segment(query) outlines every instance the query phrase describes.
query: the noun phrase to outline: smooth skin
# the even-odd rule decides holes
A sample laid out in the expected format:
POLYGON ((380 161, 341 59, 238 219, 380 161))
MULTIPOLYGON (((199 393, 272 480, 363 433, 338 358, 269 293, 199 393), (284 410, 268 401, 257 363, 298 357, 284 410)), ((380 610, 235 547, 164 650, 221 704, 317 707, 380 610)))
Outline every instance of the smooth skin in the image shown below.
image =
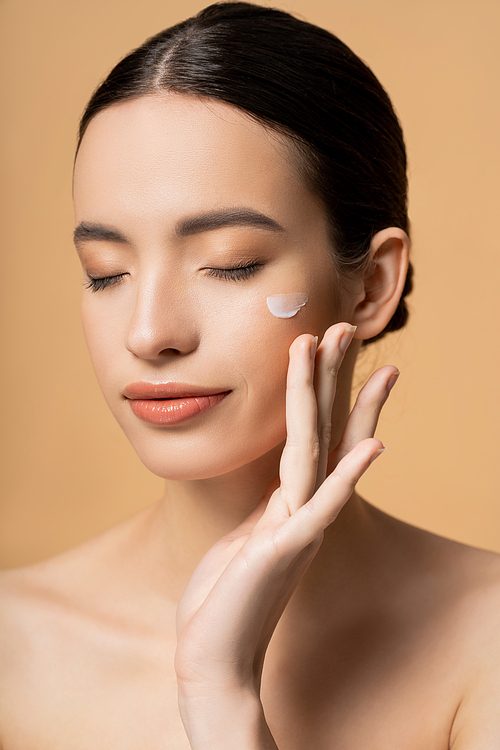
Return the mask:
POLYGON ((145 511, 67 553, 30 568, 4 572, 0 578, 0 732, 2 750, 172 749, 314 750, 491 750, 500 746, 500 557, 444 539, 390 518, 359 497, 353 487, 373 460, 390 461, 375 433, 379 414, 398 376, 395 366, 383 366, 370 377, 350 410, 352 373, 361 342, 384 329, 398 302, 407 269, 409 242, 403 230, 389 227, 373 236, 366 271, 341 286, 332 263, 323 207, 300 180, 291 146, 228 104, 168 93, 111 106, 91 121, 75 165, 75 223, 100 224, 116 234, 77 242, 84 275, 82 310, 85 334, 99 382, 110 408, 146 466, 167 480, 163 498, 145 511), (147 424, 133 414, 122 392, 128 383, 182 381, 231 391, 214 409, 169 429, 147 424), (188 222, 221 209, 246 208, 273 218, 281 230, 242 224, 182 233, 188 222), (310 302, 291 319, 278 320, 267 311, 266 296, 291 292, 306 292, 310 302), (240 281, 213 275, 212 271, 258 260, 259 269, 240 281), (88 277, 113 279, 107 287, 92 291, 88 277))

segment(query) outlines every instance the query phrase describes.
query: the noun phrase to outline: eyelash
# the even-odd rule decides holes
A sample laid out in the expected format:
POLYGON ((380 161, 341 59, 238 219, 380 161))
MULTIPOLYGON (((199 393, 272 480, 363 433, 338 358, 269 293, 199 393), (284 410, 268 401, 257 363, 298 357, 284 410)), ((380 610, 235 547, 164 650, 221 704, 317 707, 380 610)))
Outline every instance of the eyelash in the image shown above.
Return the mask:
POLYGON ((248 279, 256 273, 263 265, 252 261, 252 263, 244 264, 231 268, 207 268, 207 275, 226 280, 231 280, 235 281, 248 279))
MULTIPOLYGON (((225 280, 231 280, 235 281, 248 279, 256 273, 262 266, 260 263, 252 263, 231 268, 207 268, 207 275, 225 280)), ((94 293, 116 284, 127 274, 125 273, 107 277, 95 277, 89 276, 85 288, 94 293)))
POLYGON ((85 285, 85 289, 90 289, 92 293, 100 291, 107 287, 112 286, 118 283, 126 274, 125 273, 121 274, 107 277, 93 277, 89 275, 87 283, 85 285))

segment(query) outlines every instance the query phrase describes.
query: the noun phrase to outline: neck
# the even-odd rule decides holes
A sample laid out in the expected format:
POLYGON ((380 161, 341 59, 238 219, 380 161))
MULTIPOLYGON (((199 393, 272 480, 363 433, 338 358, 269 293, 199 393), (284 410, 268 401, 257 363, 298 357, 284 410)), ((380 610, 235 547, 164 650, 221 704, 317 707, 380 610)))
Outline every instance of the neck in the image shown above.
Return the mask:
MULTIPOLYGON (((152 554, 149 558, 153 565, 148 574, 148 578, 154 577, 168 599, 178 600, 202 557, 220 538, 234 529, 246 518, 256 505, 255 498, 263 495, 268 483, 263 481, 255 494, 248 486, 245 500, 230 508, 230 496, 225 496, 225 513, 216 487, 211 485, 209 492, 203 493, 198 486, 195 493, 185 493, 185 487, 167 486, 164 497, 151 508, 146 519, 146 530, 147 546, 152 554)), ((333 524, 326 530, 323 543, 294 597, 297 602, 304 602, 316 594, 323 598, 326 591, 338 597, 350 591, 353 577, 367 578, 362 570, 371 552, 375 527, 372 507, 354 493, 333 524)), ((241 485, 236 485, 235 490, 241 491, 241 485)))
POLYGON ((279 460, 283 446, 279 445, 268 454, 253 462, 222 476, 199 480, 176 481, 166 480, 163 498, 152 508, 151 531, 166 558, 162 567, 166 570, 176 570, 176 595, 180 595, 201 558, 219 539, 234 529, 250 514, 278 474, 279 460))

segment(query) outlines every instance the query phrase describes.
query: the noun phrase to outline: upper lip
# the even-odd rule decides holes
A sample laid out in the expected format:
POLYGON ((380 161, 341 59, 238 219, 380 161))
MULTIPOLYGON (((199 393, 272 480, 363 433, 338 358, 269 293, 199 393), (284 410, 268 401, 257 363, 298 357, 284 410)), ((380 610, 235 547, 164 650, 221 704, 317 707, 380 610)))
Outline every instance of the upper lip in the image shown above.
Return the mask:
POLYGON ((226 393, 230 390, 226 388, 213 388, 177 382, 155 383, 144 382, 142 381, 127 385, 123 391, 123 395, 129 399, 163 399, 196 397, 213 395, 222 393, 226 393))

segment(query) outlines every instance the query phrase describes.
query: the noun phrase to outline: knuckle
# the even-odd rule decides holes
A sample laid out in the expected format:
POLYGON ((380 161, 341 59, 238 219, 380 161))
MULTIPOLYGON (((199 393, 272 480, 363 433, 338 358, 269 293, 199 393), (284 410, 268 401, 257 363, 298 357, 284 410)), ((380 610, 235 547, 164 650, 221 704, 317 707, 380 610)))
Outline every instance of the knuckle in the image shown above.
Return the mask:
POLYGON ((376 393, 370 390, 366 390, 362 389, 359 393, 356 400, 356 405, 361 409, 370 409, 374 410, 382 407, 385 398, 381 398, 380 394, 376 393))
POLYGON ((302 448, 303 442, 295 436, 289 434, 286 439, 285 450, 290 451, 290 450, 295 451, 302 448))
POLYGON ((357 398, 355 406, 358 411, 362 411, 371 410, 376 406, 376 401, 368 394, 363 394, 359 393, 357 398))
POLYGON ((280 495, 284 511, 289 518, 293 513, 292 509, 293 501, 287 488, 283 483, 280 490, 280 495))
POLYGON ((337 467, 331 475, 332 480, 339 486, 339 489, 344 488, 351 490, 353 490, 356 484, 356 479, 342 472, 337 467))
POLYGON ((263 560, 272 560, 273 554, 277 551, 274 543, 273 534, 268 531, 259 535, 259 537, 246 544, 241 551, 243 565, 246 570, 257 570, 261 565, 263 560))
POLYGON ((361 412, 366 411, 367 407, 371 405, 368 401, 366 397, 362 397, 358 396, 355 403, 355 407, 357 411, 361 412))
POLYGON ((317 516, 317 507, 313 497, 307 504, 303 506, 303 513, 307 514, 311 519, 315 519, 317 516))
POLYGON ((332 424, 330 421, 321 425, 319 435, 320 440, 323 445, 329 445, 331 440, 332 434, 332 424))
POLYGON ((310 391, 314 393, 314 387, 312 381, 308 375, 298 375, 291 380, 287 382, 286 390, 291 394, 299 393, 301 396, 304 390, 310 391))
POLYGON ((317 435, 315 435, 308 438, 301 437, 301 438, 287 436, 285 450, 295 452, 304 453, 314 461, 319 461, 321 450, 321 446, 320 441, 317 435))
POLYGON ((335 361, 329 363, 327 367, 327 372, 331 377, 336 378, 338 374, 339 370, 340 364, 337 360, 333 360, 335 361))
POLYGON ((321 451, 321 447, 320 442, 317 436, 316 436, 309 441, 308 452, 311 458, 315 463, 319 462, 321 451))
POLYGON ((283 559, 287 557, 289 541, 283 531, 282 527, 277 527, 269 538, 268 555, 268 559, 272 559, 277 567, 279 562, 283 562, 283 559))

